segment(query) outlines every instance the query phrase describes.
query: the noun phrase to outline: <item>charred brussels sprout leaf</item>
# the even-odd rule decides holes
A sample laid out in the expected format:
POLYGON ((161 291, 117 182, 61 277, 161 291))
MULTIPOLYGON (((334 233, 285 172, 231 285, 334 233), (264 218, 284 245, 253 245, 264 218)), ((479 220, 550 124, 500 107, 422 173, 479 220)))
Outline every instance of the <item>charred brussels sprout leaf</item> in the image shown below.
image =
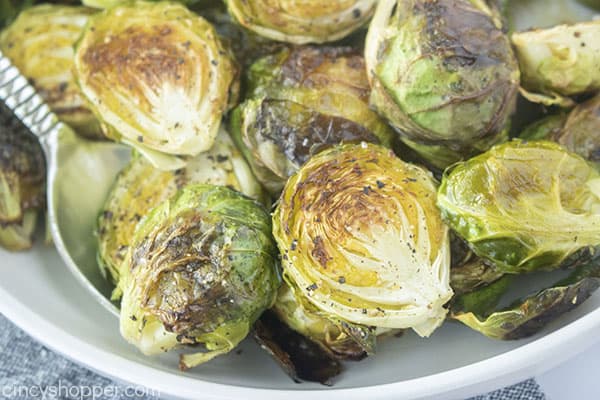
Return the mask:
POLYGON ((507 289, 511 279, 515 279, 519 277, 505 277, 489 286, 474 292, 460 296, 456 299, 452 308, 451 317, 491 338, 507 340, 512 340, 527 337, 536 333, 550 322, 584 302, 600 285, 600 268, 597 262, 578 267, 568 278, 567 278, 547 288, 516 302, 505 309, 495 311, 497 302, 507 289))
POLYGON ((443 167, 452 162, 482 151, 504 140, 507 122, 515 107, 519 82, 519 69, 508 38, 502 31, 497 10, 483 1, 470 0, 410 0, 406 1, 380 0, 370 26, 365 47, 365 57, 372 90, 370 102, 400 133, 408 145, 437 167, 443 167), (427 146, 434 146, 428 152, 427 146))
POLYGON ((502 278, 505 274, 481 258, 473 255, 470 260, 462 264, 451 269, 450 279, 450 285, 455 293, 457 295, 470 292, 494 282, 502 278))
POLYGON ((332 357, 343 360, 362 360, 374 347, 375 333, 361 327, 354 327, 362 331, 363 335, 358 336, 353 333, 349 324, 344 324, 333 320, 313 306, 305 299, 295 293, 285 282, 280 288, 276 302, 272 309, 279 319, 292 329, 317 344, 332 357))
POLYGON ((109 136, 135 147, 161 169, 178 169, 184 163, 173 155, 194 156, 209 149, 213 144, 224 113, 228 108, 232 95, 237 92, 236 69, 228 53, 221 43, 212 25, 181 5, 164 2, 157 3, 133 2, 106 10, 91 18, 76 49, 75 68, 80 86, 100 120, 106 125, 109 136))
POLYGON ((366 23, 373 13, 376 5, 376 0, 333 0, 325 2, 314 0, 295 1, 291 0, 260 0, 256 1, 234 0, 226 0, 230 14, 243 26, 263 36, 274 40, 298 44, 331 42, 343 38, 366 23))
MULTIPOLYGON (((175 194, 177 190, 189 184, 210 184, 231 187, 254 199, 263 200, 264 196, 260 184, 256 181, 242 155, 238 152, 226 132, 222 130, 219 134, 214 145, 209 152, 203 153, 189 160, 185 168, 174 171, 161 171, 155 168, 143 157, 135 155, 130 163, 119 175, 99 217, 97 230, 99 249, 99 263, 105 275, 109 277, 114 284, 118 283, 120 274, 119 269, 127 253, 138 222, 148 214, 150 210, 175 194)), ((112 296, 116 298, 121 297, 118 288, 112 296)))
POLYGON ((138 226, 122 271, 120 285, 123 291, 121 307, 121 334, 145 354, 155 354, 172 349, 180 344, 202 344, 207 351, 181 355, 180 365, 182 369, 190 368, 230 351, 245 338, 262 312, 273 304, 279 284, 277 268, 277 249, 270 232, 271 226, 268 212, 258 203, 228 188, 209 185, 191 185, 183 189, 172 198, 154 209, 144 222, 138 226))
POLYGON ((476 254, 493 262, 500 272, 517 273, 553 269, 573 263, 580 263, 600 245, 600 174, 588 163, 579 156, 554 143, 548 142, 523 142, 517 140, 495 147, 486 153, 459 164, 449 170, 444 177, 438 193, 438 204, 445 222, 469 243, 476 254))
POLYGON ((42 150, 37 141, 2 102, 0 102, 0 246, 13 251, 28 250, 32 245, 32 238, 38 218, 38 213, 45 208, 45 161, 42 150))
POLYGON ((68 124, 80 134, 88 137, 97 138, 102 137, 100 125, 87 105, 72 73, 74 52, 73 47, 83 31, 85 25, 93 11, 87 8, 46 4, 31 8, 21 13, 14 23, 0 34, 0 49, 33 84, 39 93, 61 120, 68 124))
POLYGON ((257 341, 280 365, 284 370, 294 381, 299 382, 303 380, 319 382, 325 385, 331 385, 331 379, 339 374, 342 370, 341 364, 324 351, 320 346, 293 330, 285 324, 271 311, 266 311, 254 326, 253 334, 257 341))
POLYGON ((411 328, 423 336, 429 336, 443 321, 447 312, 443 305, 453 296, 449 285, 450 263, 449 235, 435 204, 436 186, 431 174, 422 168, 406 163, 394 156, 391 151, 380 146, 363 143, 338 146, 312 157, 286 184, 273 217, 274 234, 283 257, 284 277, 290 286, 312 305, 330 318, 378 328, 411 328))
POLYGON ((276 54, 261 59, 252 65, 248 74, 250 98, 235 110, 231 123, 232 135, 244 152, 258 179, 273 193, 278 193, 291 175, 314 154, 326 147, 344 142, 368 141, 391 147, 393 132, 374 111, 369 108, 368 99, 369 88, 363 58, 352 49, 344 47, 301 47, 290 50, 285 49, 276 54))
POLYGON ((600 70, 598 66, 600 62, 600 20, 569 25, 562 25, 547 29, 541 29, 524 32, 514 33, 512 39, 522 74, 523 95, 531 101, 550 105, 571 106, 575 104, 568 96, 600 90, 600 70))

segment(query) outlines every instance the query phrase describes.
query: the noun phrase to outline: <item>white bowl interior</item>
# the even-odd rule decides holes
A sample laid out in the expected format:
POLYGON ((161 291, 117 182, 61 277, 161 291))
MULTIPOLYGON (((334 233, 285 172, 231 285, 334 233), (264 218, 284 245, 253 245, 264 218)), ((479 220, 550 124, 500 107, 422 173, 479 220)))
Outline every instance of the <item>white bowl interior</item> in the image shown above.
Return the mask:
MULTIPOLYGON (((52 248, 40 246, 30 253, 14 254, 0 251, 0 295, 5 295, 37 314, 37 318, 59 327, 69 334, 110 355, 131 361, 171 375, 195 378, 202 381, 253 388, 289 390, 324 389, 322 385, 307 383, 298 385, 291 381, 259 346, 251 339, 246 340, 238 350, 185 373, 177 370, 177 353, 166 354, 155 358, 145 357, 120 338, 117 319, 97 302, 73 277, 52 248)), ((335 382, 333 389, 354 388, 411 380, 470 365, 516 349, 526 350, 528 344, 593 311, 600 306, 600 295, 596 294, 580 307, 546 328, 542 334, 526 340, 507 342, 491 340, 456 323, 447 323, 429 339, 422 339, 410 332, 399 338, 391 337, 382 342, 376 355, 358 363, 346 363, 346 370, 335 382)), ((113 371, 110 365, 95 365, 91 367, 115 376, 122 376, 116 364, 113 371)), ((6 307, 7 302, 0 297, 0 311, 16 320, 20 318, 6 307)), ((69 343, 64 343, 63 351, 72 358, 85 359, 69 350, 69 343)), ((42 341, 55 338, 44 338, 44 332, 29 332, 42 341)), ((595 314, 596 323, 600 325, 600 315, 595 314)))

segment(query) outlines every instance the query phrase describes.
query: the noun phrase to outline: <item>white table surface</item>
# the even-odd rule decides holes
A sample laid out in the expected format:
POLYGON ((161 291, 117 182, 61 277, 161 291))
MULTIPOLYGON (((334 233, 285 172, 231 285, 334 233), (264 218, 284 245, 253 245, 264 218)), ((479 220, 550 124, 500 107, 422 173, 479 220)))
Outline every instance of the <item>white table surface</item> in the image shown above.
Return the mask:
POLYGON ((536 379, 541 388, 546 395, 548 400, 595 400, 600 399, 600 343, 556 368, 540 376, 536 377, 536 379))

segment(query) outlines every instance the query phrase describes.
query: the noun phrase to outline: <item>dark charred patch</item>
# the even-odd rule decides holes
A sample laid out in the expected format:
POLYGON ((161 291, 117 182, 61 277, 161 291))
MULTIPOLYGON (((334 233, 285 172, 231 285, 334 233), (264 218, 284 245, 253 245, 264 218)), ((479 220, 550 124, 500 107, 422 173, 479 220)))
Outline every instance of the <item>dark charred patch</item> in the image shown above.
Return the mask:
POLYGON ((378 138, 364 126, 344 118, 323 114, 293 102, 274 100, 264 100, 261 105, 256 126, 257 133, 263 136, 265 140, 269 140, 276 144, 289 160, 298 165, 302 165, 313 155, 330 146, 342 143, 357 143, 363 141, 379 144, 378 138))
POLYGON ((336 359, 317 344, 296 332, 280 321, 272 311, 266 311, 254 327, 253 334, 255 339, 278 363, 285 372, 297 383, 304 381, 319 382, 325 385, 331 385, 331 380, 342 371, 342 366, 336 359))
POLYGON ((554 320, 563 314, 572 310, 588 299, 591 295, 600 285, 600 278, 586 278, 576 284, 571 285, 564 290, 557 288, 553 288, 542 291, 537 297, 536 302, 526 303, 522 306, 525 313, 531 313, 536 316, 517 326, 505 327, 508 331, 502 339, 509 340, 513 340, 528 337, 538 332, 550 322, 554 320), (528 309, 530 305, 533 309, 528 309))
POLYGON ((290 51, 289 55, 281 67, 281 79, 288 84, 295 85, 303 85, 308 77, 325 62, 335 62, 338 58, 354 56, 358 55, 356 51, 350 47, 322 47, 307 46, 303 47, 297 47, 290 51))
POLYGON ((330 259, 330 257, 327 252, 323 239, 319 236, 316 236, 313 240, 313 245, 314 245, 313 249, 311 253, 314 258, 317 259, 320 264, 326 269, 327 264, 330 259))
POLYGON ((425 42, 429 47, 430 51, 444 59, 446 67, 453 70, 459 68, 469 67, 480 68, 495 65, 503 64, 511 51, 507 40, 502 31, 495 26, 491 18, 467 2, 458 2, 451 0, 439 0, 437 1, 419 1, 415 6, 415 12, 425 15, 426 21, 426 31, 428 38, 425 42))
MULTIPOLYGON (((29 131, 12 113, 4 104, 0 101, 0 174, 8 186, 8 190, 20 193, 22 213, 31 209, 42 209, 45 205, 45 184, 46 171, 45 158, 37 139, 29 131)), ((20 223, 20 220, 9 220, 8 216, 0 214, 0 224, 20 223)))

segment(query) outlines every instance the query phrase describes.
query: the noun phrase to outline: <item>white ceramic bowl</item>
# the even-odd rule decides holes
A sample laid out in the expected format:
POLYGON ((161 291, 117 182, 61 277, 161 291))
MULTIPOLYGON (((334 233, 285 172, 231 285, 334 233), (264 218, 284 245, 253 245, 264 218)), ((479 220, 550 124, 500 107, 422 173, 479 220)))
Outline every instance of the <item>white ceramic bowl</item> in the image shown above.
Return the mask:
POLYGON ((144 385, 169 397, 229 399, 255 399, 285 398, 289 400, 310 398, 345 399, 459 399, 498 388, 541 373, 577 354, 600 339, 600 293, 595 295, 575 311, 563 317, 534 338, 513 342, 502 342, 488 339, 458 324, 447 323, 429 339, 420 339, 411 333, 399 338, 390 338, 381 344, 377 355, 358 363, 346 363, 347 368, 331 388, 309 383, 294 384, 251 339, 241 345, 242 354, 232 353, 185 373, 177 370, 177 354, 168 354, 155 358, 147 358, 120 338, 117 319, 94 299, 71 274, 52 248, 39 246, 30 253, 12 254, 0 250, 0 311, 39 341, 70 358, 104 375, 137 385, 144 385))

